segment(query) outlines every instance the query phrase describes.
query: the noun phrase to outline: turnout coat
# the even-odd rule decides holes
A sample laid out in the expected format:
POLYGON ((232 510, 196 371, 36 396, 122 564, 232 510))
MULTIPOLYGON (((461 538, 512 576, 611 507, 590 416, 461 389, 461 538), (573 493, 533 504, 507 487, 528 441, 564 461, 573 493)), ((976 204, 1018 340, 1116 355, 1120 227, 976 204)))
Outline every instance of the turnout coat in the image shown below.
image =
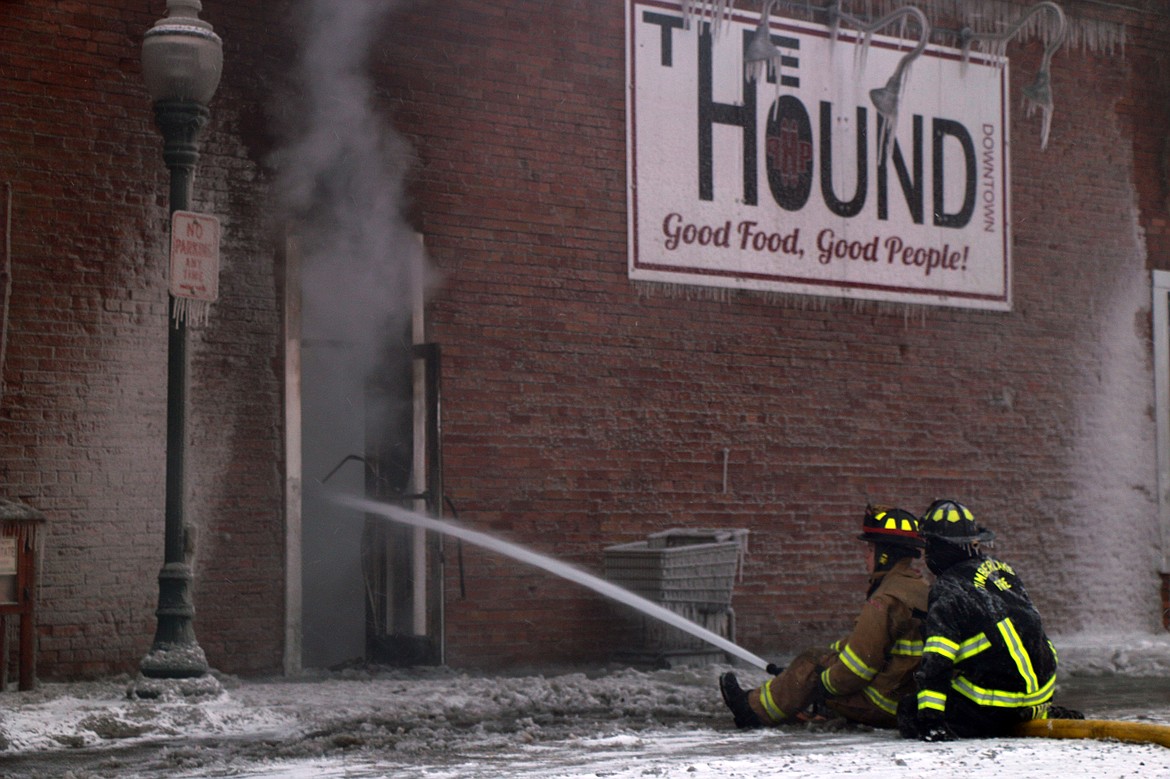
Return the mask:
POLYGON ((826 707, 850 720, 879 727, 895 727, 898 699, 915 691, 914 673, 918 666, 923 652, 922 616, 926 610, 929 587, 909 558, 902 558, 888 570, 872 574, 870 594, 847 637, 828 646, 808 650, 797 657, 783 672, 749 695, 749 703, 764 723, 779 724, 797 718, 817 696, 819 688, 824 690, 826 707))
POLYGON ((953 564, 939 575, 931 589, 926 620, 924 655, 918 677, 917 711, 920 719, 944 715, 947 723, 959 735, 990 735, 1005 731, 1018 721, 1043 716, 1054 692, 1057 656, 1022 582, 1009 564, 982 555, 953 564))

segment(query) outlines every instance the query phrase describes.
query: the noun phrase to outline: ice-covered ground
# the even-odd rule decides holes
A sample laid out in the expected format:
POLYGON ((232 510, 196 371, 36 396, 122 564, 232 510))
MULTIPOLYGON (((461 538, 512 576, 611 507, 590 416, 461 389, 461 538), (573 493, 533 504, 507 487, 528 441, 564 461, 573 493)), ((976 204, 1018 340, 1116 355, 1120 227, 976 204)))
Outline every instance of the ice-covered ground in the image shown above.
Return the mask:
MULTIPOLYGON (((983 772, 999 777, 1170 776, 1170 747, 1097 740, 1000 739, 931 744, 901 740, 893 733, 856 728, 806 727, 737 732, 720 700, 715 680, 727 666, 711 665, 652 671, 615 667, 582 671, 507 676, 470 674, 447 669, 355 671, 264 681, 225 680, 225 692, 215 698, 143 701, 126 699, 127 678, 74 684, 42 684, 36 691, 0 693, 0 775, 7 777, 311 777, 548 777, 553 778, 686 776, 695 779, 752 779, 781 776, 947 777, 983 772)), ((1170 636, 1080 636, 1057 640, 1063 666, 1057 699, 1096 718, 1170 724, 1170 636)), ((760 671, 738 668, 746 684, 764 680, 760 671)))

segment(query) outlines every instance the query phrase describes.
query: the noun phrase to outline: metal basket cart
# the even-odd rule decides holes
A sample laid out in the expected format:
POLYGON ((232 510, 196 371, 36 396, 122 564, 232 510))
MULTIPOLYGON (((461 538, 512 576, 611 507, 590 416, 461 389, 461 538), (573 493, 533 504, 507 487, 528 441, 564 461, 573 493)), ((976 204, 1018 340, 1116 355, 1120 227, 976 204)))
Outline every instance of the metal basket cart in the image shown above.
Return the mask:
MULTIPOLYGON (((604 572, 607 580, 670 610, 722 637, 734 642, 735 628, 732 594, 747 551, 747 529, 672 529, 649 535, 646 540, 607 547, 604 551, 604 572)), ((635 636, 634 645, 616 652, 618 659, 664 667, 715 662, 724 658, 724 652, 685 631, 648 616, 623 612, 620 616, 629 635, 635 636)))

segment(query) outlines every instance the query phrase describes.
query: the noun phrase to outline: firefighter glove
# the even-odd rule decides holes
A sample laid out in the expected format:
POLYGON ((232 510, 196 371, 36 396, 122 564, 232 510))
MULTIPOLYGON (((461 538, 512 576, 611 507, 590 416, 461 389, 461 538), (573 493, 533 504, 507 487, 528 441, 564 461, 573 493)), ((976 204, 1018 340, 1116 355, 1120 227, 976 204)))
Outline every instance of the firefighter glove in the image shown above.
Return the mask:
POLYGON ((831 718, 832 712, 826 704, 826 700, 832 695, 826 689, 820 676, 818 675, 816 684, 812 691, 807 703, 802 712, 807 719, 820 720, 831 718))

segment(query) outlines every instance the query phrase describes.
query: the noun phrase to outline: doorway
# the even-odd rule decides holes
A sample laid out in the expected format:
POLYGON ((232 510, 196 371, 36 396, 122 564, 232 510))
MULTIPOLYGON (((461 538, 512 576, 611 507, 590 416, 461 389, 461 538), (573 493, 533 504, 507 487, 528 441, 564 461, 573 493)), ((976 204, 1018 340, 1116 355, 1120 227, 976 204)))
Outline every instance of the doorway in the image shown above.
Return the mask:
POLYGON ((442 663, 442 539, 331 502, 330 491, 366 496, 437 516, 442 513, 439 438, 438 347, 425 343, 422 290, 412 292, 412 316, 397 334, 389 335, 378 348, 378 359, 355 380, 353 366, 362 364, 356 343, 324 336, 303 305, 314 292, 302 285, 297 242, 288 240, 286 249, 285 337, 287 578, 285 673, 295 674, 306 668, 334 668, 362 664, 407 666, 442 663))

